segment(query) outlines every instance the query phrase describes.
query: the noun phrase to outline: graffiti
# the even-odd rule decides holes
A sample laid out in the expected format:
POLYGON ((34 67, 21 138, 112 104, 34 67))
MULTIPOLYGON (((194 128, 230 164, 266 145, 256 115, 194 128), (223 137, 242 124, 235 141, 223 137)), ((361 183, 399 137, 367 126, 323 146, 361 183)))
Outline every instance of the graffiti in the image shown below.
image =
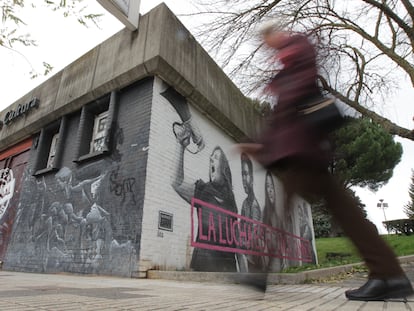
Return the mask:
POLYGON ((15 185, 15 178, 14 178, 12 169, 8 168, 5 168, 0 170, 0 223, 3 216, 5 214, 10 202, 13 197, 15 185))
POLYGON ((12 154, 9 150, 4 153, 10 153, 8 157, 1 162, 8 167, 0 168, 0 261, 4 261, 8 249, 12 238, 12 233, 16 220, 19 216, 18 212, 19 200, 22 187, 22 180, 30 154, 31 140, 27 140, 18 145, 13 148, 16 153, 12 154))
POLYGON ((264 187, 265 191, 265 204, 263 210, 263 222, 268 225, 273 227, 277 227, 278 225, 278 216, 276 210, 276 194, 274 182, 273 177, 270 171, 266 171, 265 179, 265 183, 264 187))
POLYGON ((192 246, 211 250, 224 251, 259 256, 266 256, 308 262, 312 262, 312 252, 309 240, 291 234, 279 229, 268 226, 258 221, 253 220, 247 217, 233 213, 219 207, 194 198, 192 201, 191 215, 193 231, 196 226, 193 222, 194 218, 194 210, 197 210, 198 228, 197 239, 194 239, 194 232, 192 232, 192 246), (202 214, 206 214, 208 219, 208 224, 203 224, 202 218, 202 214))
POLYGON ((57 270, 73 270, 74 262, 84 271, 96 271, 102 267, 103 258, 102 253, 105 246, 111 243, 111 235, 106 235, 104 240, 100 231, 110 232, 108 217, 111 215, 98 205, 101 182, 106 174, 76 182, 71 169, 64 167, 56 173, 55 177, 58 187, 63 194, 62 200, 50 203, 44 198, 44 194, 50 192, 44 180, 40 182, 36 181, 38 190, 42 199, 41 206, 37 206, 36 210, 40 217, 33 215, 29 219, 29 226, 31 230, 35 253, 40 260, 42 271, 57 270), (80 195, 80 200, 76 200, 76 195, 80 195))
MULTIPOLYGON (((184 98, 170 87, 161 94, 170 102, 183 122, 181 123, 173 122, 173 133, 177 142, 177 147, 174 173, 171 185, 180 197, 190 204, 193 197, 220 207, 237 215, 238 211, 233 191, 232 176, 228 159, 220 146, 216 146, 211 152, 209 162, 209 181, 197 180, 192 179, 191 176, 184 171, 185 151, 191 154, 197 154, 203 150, 205 146, 204 138, 198 128, 193 121, 188 104, 184 98), (190 148, 193 143, 196 148, 190 148)), ((197 271, 212 271, 235 272, 240 270, 240 264, 243 266, 242 271, 247 271, 247 264, 243 264, 243 258, 239 258, 232 252, 222 252, 215 249, 201 248, 195 248, 192 255, 190 267, 197 271)), ((209 227, 211 219, 207 213, 200 213, 199 226, 204 226, 209 227)), ((220 247, 220 242, 215 239, 208 241, 208 244, 220 247)), ((227 240, 229 232, 221 230, 223 240, 227 240)), ((204 237, 199 231, 195 241, 198 242, 204 237)))
POLYGON ((56 178, 67 199, 71 199, 75 193, 81 193, 83 201, 88 204, 82 208, 74 207, 71 201, 63 203, 54 202, 55 206, 60 208, 58 213, 52 210, 52 220, 56 220, 58 230, 56 230, 52 239, 61 241, 60 244, 53 249, 46 238, 47 251, 53 256, 48 256, 47 261, 51 257, 55 258, 58 253, 60 257, 60 262, 77 262, 81 264, 82 271, 88 273, 94 273, 104 270, 109 263, 111 258, 115 258, 118 255, 112 253, 113 247, 123 247, 123 243, 119 244, 113 237, 110 221, 111 214, 102 206, 101 190, 103 181, 107 173, 105 172, 94 178, 88 178, 75 183, 73 180, 73 175, 68 168, 63 168, 56 174, 56 178), (53 218, 53 214, 57 215, 53 218))
POLYGON ((113 263, 117 262, 121 266, 115 268, 115 274, 122 275, 130 275, 136 252, 131 241, 125 240, 118 242, 114 237, 111 222, 112 215, 110 211, 111 205, 106 206, 107 202, 104 198, 108 172, 100 169, 100 166, 92 166, 83 167, 84 178, 78 180, 70 168, 64 167, 57 172, 54 177, 37 179, 29 173, 26 180, 31 190, 29 194, 24 200, 18 213, 16 231, 12 245, 18 248, 14 250, 14 255, 27 260, 31 258, 40 272, 50 272, 65 271, 83 273, 110 273, 114 271, 113 263), (25 236, 25 241, 20 239, 25 236))
POLYGON ((303 203, 298 205, 299 217, 299 224, 300 236, 305 239, 309 241, 310 245, 312 245, 312 263, 316 263, 316 256, 313 245, 314 243, 314 237, 312 228, 311 219, 309 216, 308 208, 311 209, 304 202, 303 203))
MULTIPOLYGON (((179 145, 178 159, 175 170, 176 174, 173 178, 172 186, 179 195, 190 204, 193 197, 194 197, 206 202, 219 206, 230 212, 237 213, 237 208, 233 191, 231 172, 227 158, 223 151, 219 146, 215 147, 210 155, 209 176, 209 181, 205 182, 201 180, 195 181, 191 181, 184 173, 184 169, 183 164, 185 147, 188 142, 189 132, 187 132, 187 136, 183 135, 179 145)), ((226 252, 218 252, 214 249, 195 249, 192 256, 190 267, 198 271, 212 271, 235 272, 239 269, 236 257, 234 253, 226 252)), ((211 219, 208 214, 204 213, 200 216, 199 225, 207 226, 211 226, 211 219)), ((228 231, 221 231, 223 240, 227 239, 228 231)), ((209 244, 220 244, 215 240, 210 240, 209 244)), ((196 240, 198 241, 203 237, 198 233, 196 240)))
POLYGON ((84 237, 82 240, 83 245, 82 250, 83 248, 82 260, 89 271, 92 272, 99 271, 104 262, 104 255, 110 253, 110 247, 113 240, 112 235, 112 231, 109 220, 110 214, 100 206, 95 203, 90 208, 90 210, 85 218, 84 225, 84 237))
POLYGON ((128 194, 130 194, 131 199, 134 204, 136 204, 136 202, 134 192, 134 188, 136 181, 136 179, 132 177, 128 178, 120 179, 118 178, 119 172, 119 168, 111 172, 110 177, 110 192, 115 194, 116 196, 121 197, 122 197, 122 203, 125 203, 128 194))
POLYGON ((96 191, 101 180, 105 174, 99 176, 94 178, 84 180, 77 183, 74 182, 73 174, 71 170, 66 167, 62 167, 55 176, 57 182, 60 187, 64 192, 66 199, 69 200, 77 193, 81 193, 82 197, 85 202, 89 203, 93 202, 97 194, 96 191))
POLYGON ((73 205, 70 203, 53 202, 45 213, 41 215, 39 231, 34 236, 36 255, 41 258, 42 266, 42 271, 59 270, 67 271, 76 270, 75 265, 83 272, 88 273, 96 273, 105 269, 110 261, 110 257, 114 257, 117 255, 112 253, 114 247, 120 247, 120 244, 115 241, 112 236, 112 231, 109 220, 110 214, 100 206, 95 203, 86 211, 86 216, 78 216, 82 213, 75 214, 73 205))
POLYGON ((265 178, 259 189, 264 189, 264 196, 256 197, 255 191, 253 163, 247 154, 241 154, 240 166, 242 189, 233 189, 232 174, 229 162, 221 146, 215 146, 210 155, 208 165, 209 181, 193 179, 199 173, 199 167, 194 170, 185 164, 186 157, 206 156, 201 153, 208 147, 206 138, 197 125, 188 103, 185 98, 175 91, 171 86, 160 93, 173 107, 179 118, 180 122, 172 121, 172 132, 177 142, 171 186, 182 199, 191 204, 191 244, 194 248, 191 259, 190 268, 199 271, 232 271, 249 272, 278 271, 292 264, 315 261, 312 252, 312 242, 303 226, 299 228, 296 217, 287 207, 284 194, 277 202, 275 185, 271 172, 266 172, 264 177, 260 172, 260 178, 265 178), (241 202, 239 208, 236 203, 235 194, 245 193, 245 198, 238 198, 241 202))
POLYGON ((187 132, 190 134, 189 138, 189 142, 186 147, 189 152, 195 154, 199 152, 204 149, 205 145, 203 137, 197 125, 193 122, 189 108, 189 106, 185 98, 178 93, 174 88, 168 87, 161 95, 167 99, 174 108, 182 121, 182 123, 177 122, 173 123, 173 132, 177 139, 183 133, 187 132))
MULTIPOLYGON (((253 164, 250 158, 245 153, 241 153, 241 171, 243 187, 245 192, 247 196, 243 202, 241 210, 241 215, 253 220, 260 221, 262 220, 261 210, 259 204, 255 195, 253 186, 254 182, 253 168, 253 164)), ((256 256, 248 255, 243 258, 245 261, 245 266, 241 265, 241 271, 250 272, 261 272, 263 269, 263 263, 260 257, 256 256)), ((254 226, 253 234, 257 234, 256 229, 256 225, 252 225, 254 226)), ((245 225, 247 224, 243 221, 241 225, 245 225)))

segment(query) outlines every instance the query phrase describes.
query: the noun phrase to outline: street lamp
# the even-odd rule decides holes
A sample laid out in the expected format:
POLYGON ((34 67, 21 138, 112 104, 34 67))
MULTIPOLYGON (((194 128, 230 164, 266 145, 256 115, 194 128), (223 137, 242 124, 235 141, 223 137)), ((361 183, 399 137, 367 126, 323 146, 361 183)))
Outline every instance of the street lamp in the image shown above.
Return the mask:
POLYGON ((386 218, 385 209, 388 208, 388 203, 382 201, 385 201, 382 199, 378 200, 381 202, 377 203, 377 207, 383 210, 384 218, 385 222, 385 226, 387 230, 388 234, 389 232, 389 231, 388 227, 386 223, 387 219, 386 218))

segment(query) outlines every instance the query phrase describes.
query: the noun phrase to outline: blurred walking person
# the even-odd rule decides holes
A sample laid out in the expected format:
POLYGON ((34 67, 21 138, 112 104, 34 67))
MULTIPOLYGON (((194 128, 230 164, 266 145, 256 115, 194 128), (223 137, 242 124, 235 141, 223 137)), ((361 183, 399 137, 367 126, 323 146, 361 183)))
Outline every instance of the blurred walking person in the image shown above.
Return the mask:
MULTIPOLYGON (((263 28, 261 34, 266 45, 275 50, 275 55, 282 68, 273 78, 266 89, 277 97, 277 103, 272 112, 268 127, 255 144, 239 144, 240 151, 249 154, 268 169, 274 172, 281 180, 289 197, 296 193, 306 198, 321 198, 325 200, 327 207, 336 221, 355 245, 369 270, 368 281, 360 288, 346 291, 345 295, 348 299, 366 301, 405 297, 413 293, 412 285, 404 273, 394 253, 379 235, 375 226, 365 218, 356 201, 328 171, 331 154, 327 133, 308 122, 299 113, 302 105, 320 100, 323 96, 317 82, 316 52, 308 37, 302 34, 284 31, 273 24, 263 28)), ((289 208, 290 203, 284 208, 289 208)), ((257 286, 257 280, 253 281, 257 286)))

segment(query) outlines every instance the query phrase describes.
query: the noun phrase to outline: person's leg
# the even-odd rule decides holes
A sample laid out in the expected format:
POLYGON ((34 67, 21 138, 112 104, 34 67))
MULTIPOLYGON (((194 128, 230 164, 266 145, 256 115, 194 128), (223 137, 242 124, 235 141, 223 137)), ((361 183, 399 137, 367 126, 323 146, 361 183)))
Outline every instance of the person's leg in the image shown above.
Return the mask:
POLYGON ((294 165, 285 170, 279 175, 283 182, 288 193, 295 192, 306 197, 313 196, 324 198, 328 208, 334 218, 354 244, 360 253, 366 264, 369 270, 369 281, 362 288, 352 291, 348 291, 346 294, 349 299, 368 300, 378 300, 395 297, 403 297, 412 293, 412 288, 410 283, 406 277, 393 251, 379 235, 375 226, 365 218, 355 199, 343 188, 335 178, 326 171, 302 165, 294 165))
POLYGON ((351 240, 358 250, 365 262, 369 270, 369 278, 383 278, 396 277, 404 275, 397 258, 393 251, 385 241, 380 237, 376 227, 373 223, 365 218, 362 210, 353 196, 347 191, 335 180, 329 176, 320 178, 325 181, 326 192, 324 196, 326 201, 327 207, 337 223, 351 240))
POLYGON ((306 197, 315 196, 325 199, 328 209, 338 224, 354 244, 365 262, 369 270, 371 278, 383 278, 399 276, 404 274, 395 255, 391 249, 379 235, 375 226, 365 218, 362 210, 358 207, 357 202, 338 182, 333 176, 323 170, 295 167, 282 173, 281 178, 287 192, 296 192, 306 197))

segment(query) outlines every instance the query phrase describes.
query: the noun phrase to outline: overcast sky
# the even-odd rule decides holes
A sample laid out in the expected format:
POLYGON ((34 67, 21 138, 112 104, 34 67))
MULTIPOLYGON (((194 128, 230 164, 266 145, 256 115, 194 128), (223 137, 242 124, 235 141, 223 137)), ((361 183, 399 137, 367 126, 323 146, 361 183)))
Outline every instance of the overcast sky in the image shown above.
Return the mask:
MULTIPOLYGON (((0 110, 3 110, 15 101, 48 78, 41 77, 33 80, 29 78, 30 64, 38 68, 43 60, 55 66, 52 74, 57 72, 98 44, 123 28, 123 25, 108 13, 94 0, 89 0, 90 11, 96 13, 102 12, 106 14, 101 19, 99 29, 93 26, 86 28, 78 23, 74 19, 64 18, 58 13, 54 13, 47 9, 38 8, 34 11, 23 10, 23 20, 28 24, 31 34, 38 42, 38 46, 31 48, 17 48, 26 57, 0 47, 0 110)), ((408 192, 411 176, 411 170, 414 166, 414 142, 397 138, 403 144, 404 152, 401 163, 395 169, 394 176, 388 184, 375 193, 365 190, 357 190, 358 194, 367 206, 368 216, 376 224, 380 231, 386 233, 381 223, 384 219, 383 211, 377 208, 376 204, 382 199, 389 204, 389 208, 385 210, 387 220, 402 218, 406 217, 403 211, 403 206, 409 201, 408 192)), ((402 126, 414 129, 414 123, 411 119, 414 115, 414 106, 412 102, 414 91, 406 80, 402 89, 391 99, 389 107, 383 109, 383 113, 393 121, 402 126)), ((185 13, 191 10, 190 0, 165 0, 165 2, 175 14, 185 13)), ((141 13, 145 13, 163 1, 153 0, 141 0, 141 13)), ((180 18, 185 25, 191 30, 191 25, 198 23, 196 19, 187 18, 187 19, 180 18)))

